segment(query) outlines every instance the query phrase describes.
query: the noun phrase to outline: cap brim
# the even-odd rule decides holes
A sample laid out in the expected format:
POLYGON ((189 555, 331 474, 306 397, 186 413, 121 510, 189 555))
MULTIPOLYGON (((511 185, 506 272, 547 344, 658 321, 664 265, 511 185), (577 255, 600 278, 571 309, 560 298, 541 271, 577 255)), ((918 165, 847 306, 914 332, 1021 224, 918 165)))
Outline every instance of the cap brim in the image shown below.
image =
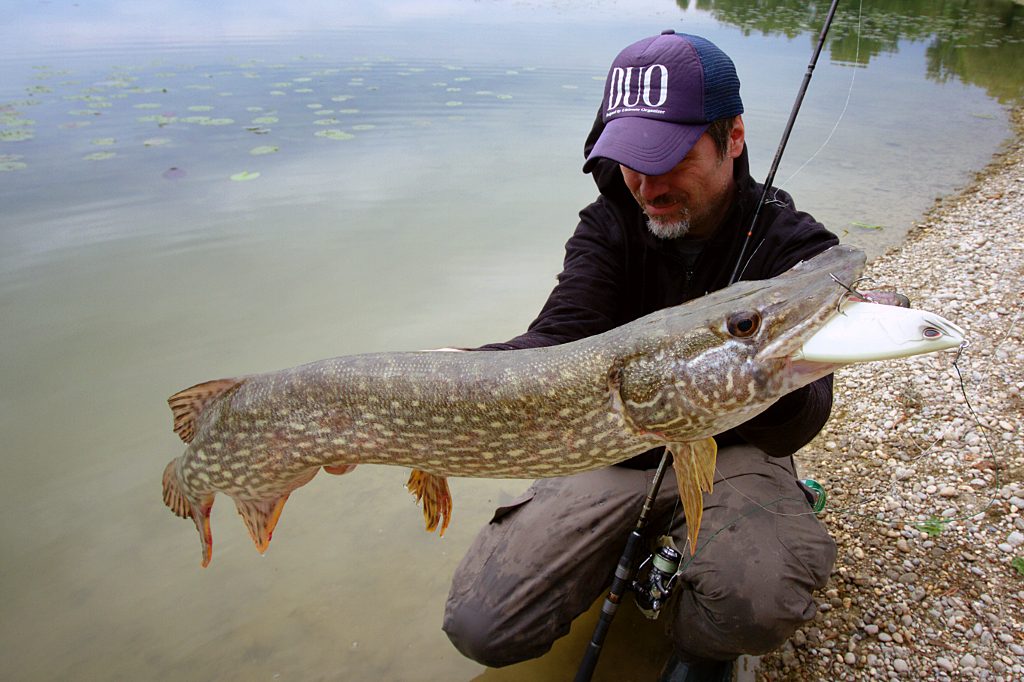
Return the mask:
POLYGON ((583 167, 584 172, 590 172, 593 168, 597 158, 607 158, 645 175, 660 175, 666 173, 679 164, 708 127, 709 123, 690 125, 632 116, 625 116, 607 122, 583 167))

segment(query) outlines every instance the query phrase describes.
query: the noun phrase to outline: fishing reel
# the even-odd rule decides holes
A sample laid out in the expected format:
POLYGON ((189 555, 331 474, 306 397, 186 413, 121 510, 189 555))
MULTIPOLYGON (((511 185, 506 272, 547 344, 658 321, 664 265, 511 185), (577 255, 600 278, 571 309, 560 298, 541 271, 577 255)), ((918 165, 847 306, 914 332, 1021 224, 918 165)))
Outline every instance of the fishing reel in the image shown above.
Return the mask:
POLYGON ((637 570, 637 578, 632 583, 631 587, 634 592, 635 602, 641 613, 647 618, 653 620, 658 618, 661 609, 668 600, 676 583, 681 558, 681 554, 671 546, 665 545, 659 547, 641 563, 637 570))

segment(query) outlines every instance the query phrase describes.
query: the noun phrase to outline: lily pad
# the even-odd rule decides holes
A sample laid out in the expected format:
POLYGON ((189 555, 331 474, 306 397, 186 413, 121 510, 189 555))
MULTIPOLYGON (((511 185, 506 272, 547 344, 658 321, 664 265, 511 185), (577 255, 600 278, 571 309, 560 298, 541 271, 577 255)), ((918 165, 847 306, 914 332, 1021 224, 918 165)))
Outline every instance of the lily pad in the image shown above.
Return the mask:
POLYGON ((331 98, 332 101, 337 102, 341 102, 348 101, 354 97, 351 95, 339 95, 331 98))
POLYGON ((143 141, 143 145, 147 147, 152 147, 163 146, 168 144, 172 141, 168 138, 161 138, 149 138, 143 141))
POLYGON ((231 181, 241 182, 253 180, 261 176, 260 172, 241 171, 230 176, 231 181))
POLYGON ((314 133, 315 136, 335 140, 347 140, 352 139, 356 136, 338 129, 326 129, 314 133))
POLYGON ((116 143, 116 139, 111 137, 106 138, 96 138, 91 140, 91 144, 95 146, 111 146, 116 143))
POLYGON ((445 106, 452 107, 457 107, 462 105, 463 103, 460 101, 456 101, 452 100, 454 101, 449 101, 445 102, 445 106))
POLYGON ((252 155, 265 155, 275 153, 279 151, 279 147, 271 145, 265 145, 263 146, 259 146, 252 149, 248 152, 252 155))
POLYGON ((261 125, 279 123, 279 118, 275 116, 261 116, 252 119, 252 123, 261 125))
POLYGON ((0 172, 11 172, 22 169, 27 167, 27 164, 21 161, 23 157, 20 155, 0 155, 0 172))
POLYGON ((34 138, 34 135, 31 131, 22 129, 15 129, 13 130, 6 130, 0 131, 0 141, 7 142, 16 142, 29 140, 34 138))
POLYGON ((359 131, 366 131, 371 130, 377 127, 373 124, 358 124, 352 126, 352 130, 359 131))
POLYGON ((197 112, 202 112, 213 111, 214 107, 207 105, 194 105, 186 108, 190 111, 197 112))
POLYGON ((339 119, 333 118, 325 118, 321 119, 314 120, 314 125, 336 125, 340 123, 339 119))
POLYGON ((163 127, 177 121, 177 117, 172 115, 165 115, 162 114, 158 115, 149 115, 135 118, 138 122, 151 123, 157 123, 158 127, 163 127))
POLYGON ((100 161, 109 159, 116 156, 116 152, 106 151, 104 152, 95 152, 84 156, 82 160, 95 161, 100 161))
POLYGON ((272 131, 268 128, 257 126, 246 127, 246 131, 259 135, 263 135, 267 134, 272 131))

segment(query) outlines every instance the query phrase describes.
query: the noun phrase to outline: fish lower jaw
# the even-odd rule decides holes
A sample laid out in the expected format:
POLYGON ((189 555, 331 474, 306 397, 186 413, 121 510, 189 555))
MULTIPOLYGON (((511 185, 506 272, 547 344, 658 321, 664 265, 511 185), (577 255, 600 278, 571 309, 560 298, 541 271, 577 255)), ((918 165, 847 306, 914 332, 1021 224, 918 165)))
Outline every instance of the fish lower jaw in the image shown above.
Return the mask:
POLYGON ((840 367, 845 366, 841 363, 833 363, 802 360, 795 360, 788 357, 784 373, 790 392, 830 374, 840 367))

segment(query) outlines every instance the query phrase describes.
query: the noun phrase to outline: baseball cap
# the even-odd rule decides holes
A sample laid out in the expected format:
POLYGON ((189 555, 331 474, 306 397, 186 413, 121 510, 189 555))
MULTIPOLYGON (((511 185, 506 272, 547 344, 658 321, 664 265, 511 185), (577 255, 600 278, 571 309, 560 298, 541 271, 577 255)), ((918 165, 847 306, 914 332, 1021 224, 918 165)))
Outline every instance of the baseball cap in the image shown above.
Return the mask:
POLYGON ((601 112, 605 126, 584 165, 583 172, 590 172, 599 158, 608 158, 645 175, 659 175, 667 172, 680 163, 712 121, 744 113, 739 91, 739 81, 733 62, 722 50, 705 38, 668 30, 659 35, 641 40, 623 49, 613 62, 607 77, 601 112))

